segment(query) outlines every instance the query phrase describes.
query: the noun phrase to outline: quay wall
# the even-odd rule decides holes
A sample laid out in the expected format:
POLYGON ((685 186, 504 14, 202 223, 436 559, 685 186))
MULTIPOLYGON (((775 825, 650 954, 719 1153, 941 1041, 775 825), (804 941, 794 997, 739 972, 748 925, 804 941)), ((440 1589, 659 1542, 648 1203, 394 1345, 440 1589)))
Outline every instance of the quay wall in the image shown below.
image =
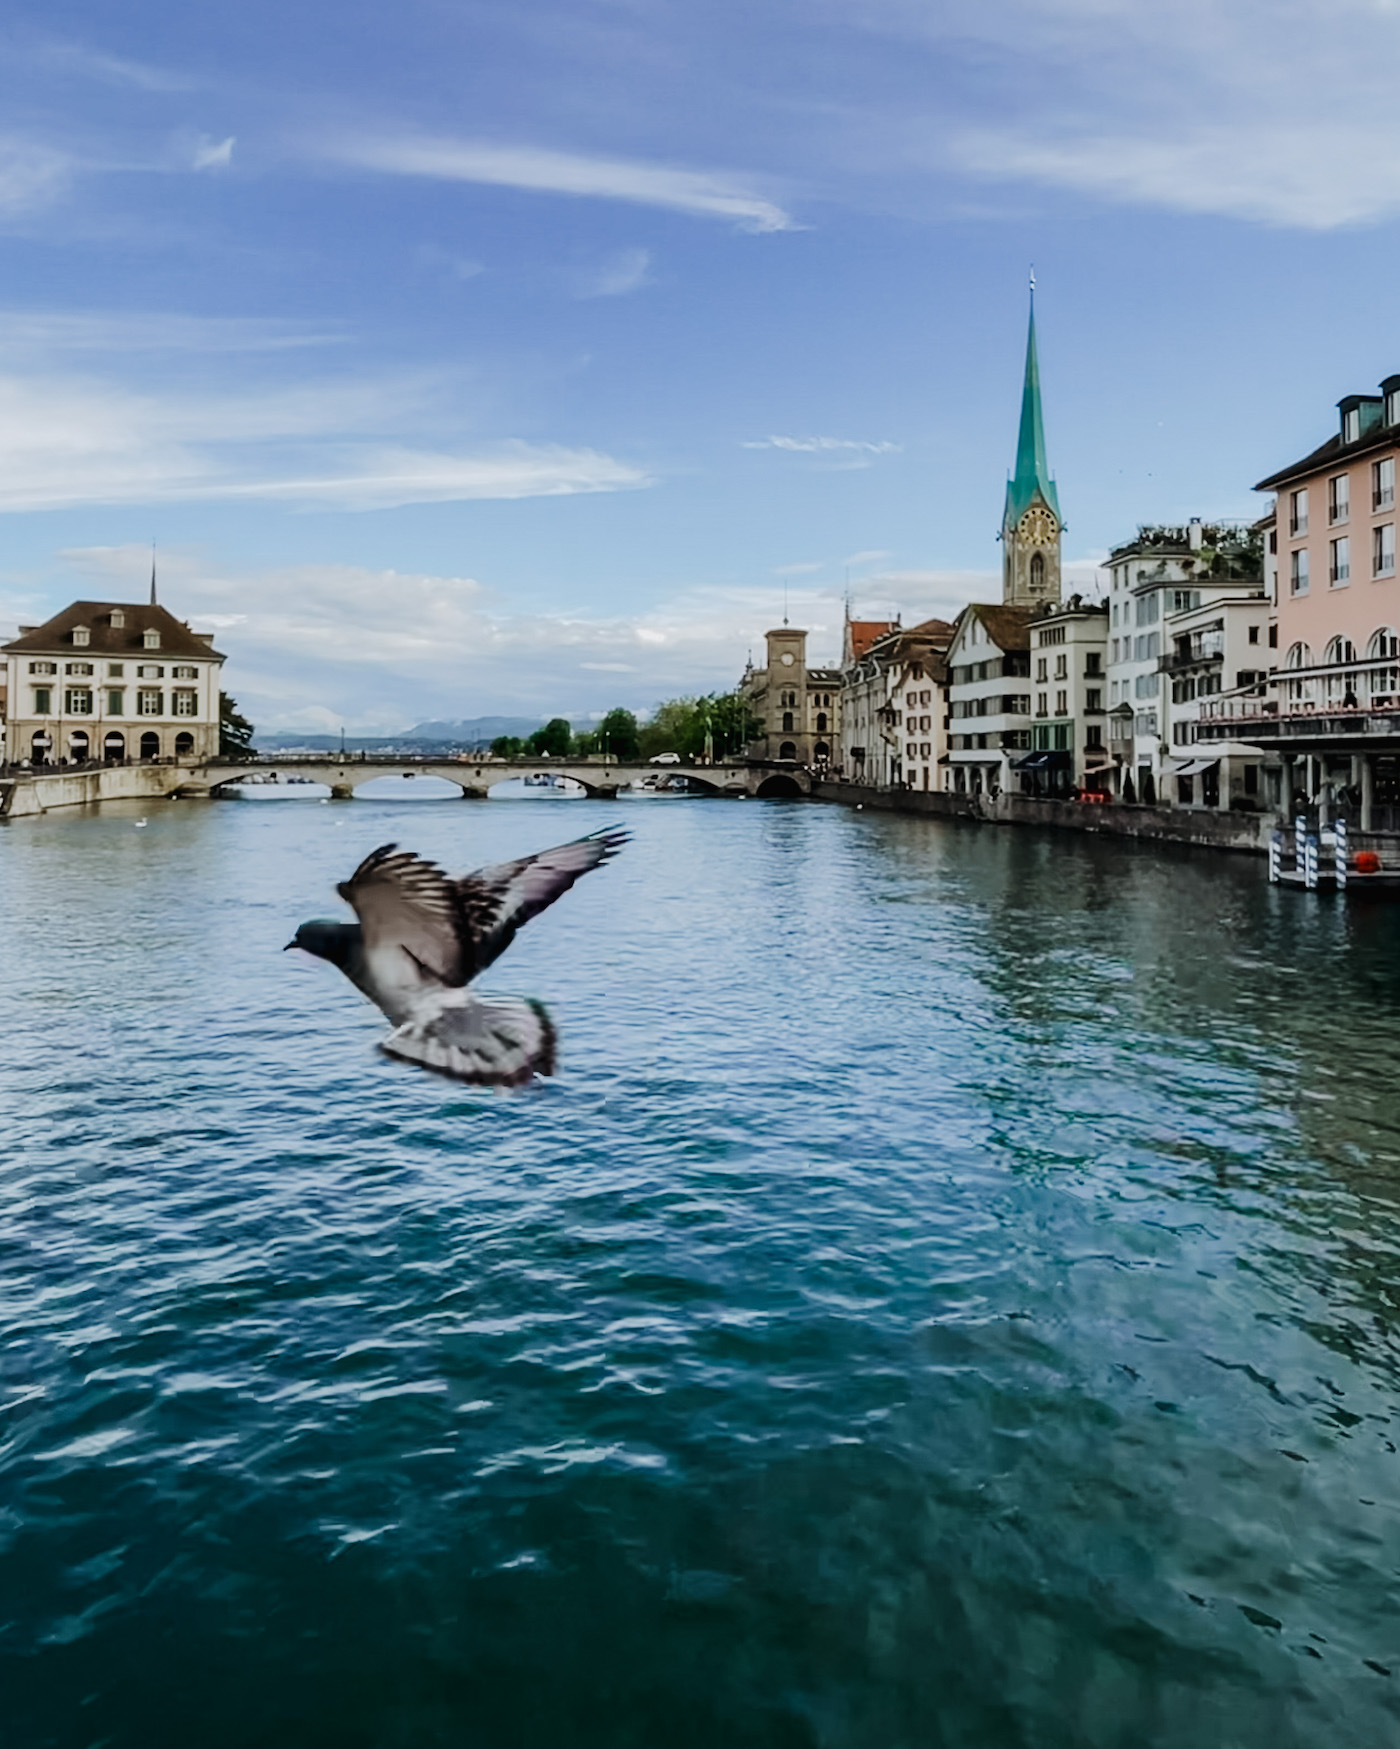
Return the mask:
POLYGON ((191 768, 184 766, 132 765, 70 771, 59 769, 0 779, 0 818, 10 819, 41 814, 55 808, 126 799, 156 799, 167 797, 189 780, 191 768))
POLYGON ((1121 804, 1081 804, 1002 793, 996 797, 961 795, 953 792, 881 790, 851 784, 827 782, 813 785, 813 799, 872 809, 1118 836, 1128 838, 1194 844, 1223 850, 1265 855, 1275 823, 1271 815, 1147 807, 1121 804))

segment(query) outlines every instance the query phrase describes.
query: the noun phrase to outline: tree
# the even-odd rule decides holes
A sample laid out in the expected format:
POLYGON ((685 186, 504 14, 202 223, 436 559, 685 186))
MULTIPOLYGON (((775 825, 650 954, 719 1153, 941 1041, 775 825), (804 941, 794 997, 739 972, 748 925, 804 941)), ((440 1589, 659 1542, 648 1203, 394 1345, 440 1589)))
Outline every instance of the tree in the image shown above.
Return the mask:
POLYGON ((238 712, 237 701, 227 694, 220 692, 220 727, 219 755, 221 759, 236 761, 251 760, 256 756, 251 742, 255 731, 254 725, 238 712))
POLYGON ((567 757, 572 749, 572 729, 568 719, 554 718, 528 738, 525 750, 532 758, 544 755, 556 757, 567 757))
POLYGON ((615 708, 607 713, 598 725, 591 738, 599 751, 615 759, 622 760, 636 759, 640 752, 640 741, 637 721, 632 712, 622 708, 615 708))
POLYGON ((753 718, 741 693, 669 700, 658 705, 640 735, 642 754, 647 757, 670 750, 690 758, 701 758, 708 754, 718 760, 740 755, 747 744, 761 734, 761 725, 753 718))
POLYGON ((523 750, 524 744, 520 737, 506 735, 497 737, 491 742, 490 751, 494 756, 502 758, 514 758, 520 756, 523 750))

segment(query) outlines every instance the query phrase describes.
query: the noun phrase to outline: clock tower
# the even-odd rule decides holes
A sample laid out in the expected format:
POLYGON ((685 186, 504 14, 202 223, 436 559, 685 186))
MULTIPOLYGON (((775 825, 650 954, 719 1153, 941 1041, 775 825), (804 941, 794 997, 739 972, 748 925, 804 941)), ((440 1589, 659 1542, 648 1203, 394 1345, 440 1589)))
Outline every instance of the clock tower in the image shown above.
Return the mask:
POLYGON ((1016 466, 1013 477, 1008 481, 1001 534, 1003 546, 1003 599, 1005 604, 1032 607, 1061 600, 1061 538, 1063 527, 1055 483, 1047 468, 1041 402, 1032 287, 1032 296, 1016 466))

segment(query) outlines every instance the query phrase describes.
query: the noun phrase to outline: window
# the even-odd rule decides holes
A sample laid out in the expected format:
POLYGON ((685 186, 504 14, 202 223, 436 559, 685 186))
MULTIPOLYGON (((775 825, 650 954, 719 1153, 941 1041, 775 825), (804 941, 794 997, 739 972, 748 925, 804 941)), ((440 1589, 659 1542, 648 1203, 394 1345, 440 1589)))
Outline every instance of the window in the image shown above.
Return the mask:
MULTIPOLYGON (((1395 666, 1371 670, 1368 676, 1372 704, 1393 706, 1396 693, 1400 690, 1400 673, 1395 666)), ((1400 655, 1400 642, 1393 628, 1385 627, 1373 634, 1367 646, 1367 657, 1371 660, 1393 659, 1400 655)))
POLYGON ((1043 556, 1039 551, 1032 555, 1030 567, 1030 588, 1033 593, 1039 593, 1044 589, 1045 571, 1045 565, 1043 556))
POLYGON ((1349 561, 1349 537, 1341 537, 1330 542, 1329 567, 1329 582, 1332 587, 1345 586, 1349 581, 1350 570, 1349 561))
POLYGON ((1309 554, 1307 549, 1297 549, 1290 554, 1290 588, 1293 595, 1307 594, 1309 586, 1309 554))
MULTIPOLYGON (((1312 654, 1308 645, 1300 641, 1290 646, 1285 658, 1285 669, 1290 670, 1306 669, 1312 666, 1312 654)), ((1295 679, 1287 682, 1286 696, 1289 703, 1297 707, 1311 699, 1313 684, 1310 680, 1295 679)))
POLYGON ((1157 691, 1157 677, 1155 672, 1137 675, 1134 685, 1134 694, 1137 699, 1155 698, 1157 691))
MULTIPOLYGON (((782 720, 781 727, 782 731, 788 733, 793 732, 794 728, 794 713, 791 711, 785 711, 782 715, 782 720)), ((150 696, 159 697, 159 693, 150 696)))
POLYGON ((1385 397, 1385 406, 1384 423, 1388 425, 1400 424, 1400 388, 1389 390, 1385 397))
POLYGON ((1036 679, 1038 683, 1045 683, 1048 678, 1048 664, 1046 658, 1038 658, 1036 668, 1036 679))
POLYGON ((1056 716, 1063 716, 1067 714, 1068 707, 1067 702, 1067 692, 1059 689, 1056 693, 1056 716))
POLYGON ((93 672, 93 665, 88 662, 70 662, 65 665, 65 674, 72 676, 91 676, 93 672))
POLYGON ((72 630, 72 644, 76 647, 87 647, 90 642, 90 632, 87 626, 78 626, 72 630))
POLYGON ((107 664, 107 674, 109 678, 122 678, 124 674, 124 664, 118 662, 107 664))
POLYGON ((1276 649, 1278 646, 1278 627, 1276 623, 1269 626, 1268 637, 1268 647, 1276 649))
POLYGON ((111 717, 122 716, 124 712, 124 692, 120 689, 108 690, 107 697, 107 715, 111 717))
POLYGON ((34 689, 34 715, 47 715, 51 713, 51 689, 47 687, 39 687, 34 689))
POLYGON ((161 646, 161 633, 155 629, 148 629, 143 635, 143 647, 148 650, 158 650, 161 646))
POLYGON ((1100 652, 1087 652, 1085 659, 1085 676, 1099 676, 1102 672, 1102 658, 1100 652))
MULTIPOLYGON (((194 681, 198 679, 198 669, 193 665, 177 665, 172 670, 172 677, 178 680, 194 681)), ((830 700, 828 695, 821 694, 817 701, 820 705, 829 706, 830 700)))
POLYGON ((1056 658, 1055 673, 1055 678, 1058 680, 1067 678, 1067 656, 1063 653, 1056 658))
POLYGON ((1178 612, 1193 609, 1200 606, 1200 592, 1195 590, 1174 590, 1171 592, 1172 612, 1178 612))
POLYGON ((56 663, 49 661, 36 661, 29 664, 28 671, 31 675, 54 675, 57 671, 56 663))
POLYGON ((137 715, 156 716, 163 714, 163 694, 158 690, 142 688, 137 691, 137 715))
POLYGON ((1395 525, 1391 523, 1373 529, 1373 575, 1377 577, 1393 575, 1395 571, 1395 525))
POLYGON ((65 693, 65 714, 74 715, 87 715, 92 713, 92 691, 85 688, 68 688, 65 693))
POLYGON ((1140 626, 1155 623, 1159 616, 1159 592, 1153 589, 1138 597, 1136 604, 1136 624, 1140 626))
POLYGON ((1041 692, 1036 695, 1036 715, 1041 718, 1048 716, 1047 702, 1048 694, 1041 692))
POLYGON ((1248 643, 1255 645, 1259 644, 1259 635, 1260 627, 1257 625, 1252 625, 1248 627, 1248 635, 1247 639, 1248 643))
POLYGON ((164 677, 164 671, 163 667, 156 665, 140 665, 137 669, 137 677, 143 679, 159 679, 164 677))
POLYGON ((1103 750, 1102 730, 1100 725, 1092 724, 1085 727, 1085 750, 1103 750))
POLYGON ((1341 474, 1330 479, 1328 483, 1328 505, 1329 523, 1334 525, 1349 520, 1349 474, 1341 474))
POLYGON ((1085 694, 1085 713, 1096 713, 1102 711, 1102 688, 1088 688, 1085 694))
POLYGON ((1379 511, 1392 507, 1395 502, 1395 457, 1387 457, 1372 464, 1372 505, 1374 510, 1379 511))
POLYGON ((1290 534, 1295 537, 1305 535, 1308 530, 1308 494, 1306 488, 1290 493, 1290 534))

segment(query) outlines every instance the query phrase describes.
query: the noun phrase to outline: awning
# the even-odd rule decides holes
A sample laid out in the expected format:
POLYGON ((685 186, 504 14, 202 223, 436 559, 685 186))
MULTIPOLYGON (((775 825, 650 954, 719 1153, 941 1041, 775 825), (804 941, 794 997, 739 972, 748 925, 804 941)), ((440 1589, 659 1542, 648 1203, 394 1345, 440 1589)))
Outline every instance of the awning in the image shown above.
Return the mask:
POLYGON ((1179 777, 1194 777, 1214 768, 1219 764, 1219 759, 1199 759, 1182 763, 1175 768, 1172 775, 1179 777))
POLYGON ((1011 768, 1022 771, 1038 771, 1063 768, 1071 765, 1071 754, 1065 750, 1035 752, 1013 763, 1011 768))

